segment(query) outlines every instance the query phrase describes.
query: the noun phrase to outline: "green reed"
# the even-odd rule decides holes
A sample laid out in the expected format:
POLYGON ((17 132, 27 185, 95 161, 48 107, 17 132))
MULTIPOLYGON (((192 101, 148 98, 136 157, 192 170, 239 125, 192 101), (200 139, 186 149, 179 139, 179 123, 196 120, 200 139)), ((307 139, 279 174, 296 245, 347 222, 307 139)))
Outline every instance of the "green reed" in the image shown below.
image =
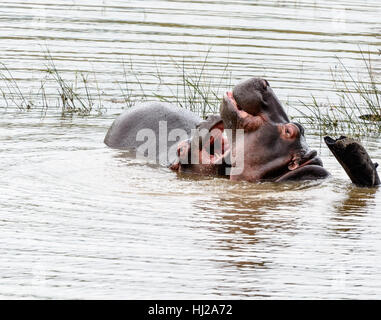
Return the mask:
POLYGON ((127 63, 122 60, 123 72, 122 79, 117 81, 122 99, 113 98, 106 101, 107 97, 100 88, 95 73, 74 73, 74 80, 67 80, 64 76, 64 72, 57 67, 54 59, 47 49, 45 57, 45 65, 37 92, 33 91, 28 92, 22 91, 18 81, 4 64, 1 64, 0 73, 0 78, 6 85, 0 87, 0 92, 7 108, 12 106, 21 111, 27 111, 40 108, 44 116, 53 107, 61 112, 62 116, 78 115, 83 116, 102 114, 108 110, 105 106, 107 102, 117 103, 122 102, 127 109, 143 101, 156 100, 172 103, 197 113, 204 117, 209 114, 218 112, 219 104, 223 89, 230 86, 231 78, 228 69, 228 62, 217 76, 210 77, 211 72, 208 70, 210 65, 208 61, 210 49, 200 61, 196 62, 183 60, 181 64, 171 58, 172 65, 178 77, 174 81, 168 79, 166 73, 161 72, 158 64, 156 62, 156 70, 145 75, 140 71, 135 70, 132 60, 127 63), (142 76, 154 77, 156 85, 147 88, 143 82, 142 76))
POLYGON ((5 64, 0 63, 1 68, 4 70, 0 72, 0 78, 5 84, 5 88, 0 88, 1 94, 5 103, 5 107, 7 108, 13 105, 20 111, 25 110, 30 110, 34 105, 30 95, 23 93, 19 86, 16 78, 12 74, 5 64))
MULTIPOLYGON (((0 78, 5 84, 0 87, 0 91, 6 108, 14 106, 21 111, 27 111, 40 108, 44 116, 55 105, 55 110, 59 110, 62 116, 70 116, 77 115, 84 116, 104 114, 107 110, 106 104, 122 102, 127 109, 141 102, 157 100, 174 104, 197 113, 203 117, 210 114, 219 112, 219 105, 224 90, 231 87, 231 75, 228 62, 216 73, 209 61, 210 49, 198 62, 183 58, 181 63, 171 58, 172 66, 178 76, 174 79, 160 71, 160 64, 156 63, 155 70, 150 70, 144 73, 135 69, 131 58, 128 63, 122 62, 123 70, 121 80, 117 81, 122 99, 113 98, 108 100, 104 92, 99 86, 95 73, 75 73, 74 81, 65 79, 64 72, 57 67, 53 58, 47 49, 45 67, 37 92, 30 91, 23 91, 19 82, 4 64, 0 64, 0 78), (153 79, 150 86, 146 85, 148 78, 153 79)), ((338 59, 341 70, 330 70, 338 102, 332 103, 328 99, 324 102, 319 101, 314 95, 309 103, 301 101, 303 108, 298 108, 296 118, 308 127, 318 130, 320 134, 342 134, 356 136, 368 134, 380 135, 381 131, 381 93, 380 82, 374 69, 370 57, 361 52, 362 58, 366 72, 366 79, 356 76, 338 59)))
POLYGON ((381 132, 381 83, 373 69, 372 62, 369 54, 367 58, 361 50, 361 56, 366 72, 365 79, 359 76, 355 76, 344 64, 341 59, 337 59, 341 69, 340 71, 330 69, 338 102, 333 103, 328 99, 324 102, 319 102, 317 98, 313 95, 310 103, 300 102, 304 106, 304 110, 298 109, 299 117, 307 126, 317 129, 321 135, 332 134, 340 134, 351 136, 373 135, 378 136, 381 132))
POLYGON ((101 97, 99 86, 96 80, 95 73, 92 77, 95 80, 89 81, 91 74, 75 73, 75 80, 66 80, 63 75, 63 72, 56 67, 54 60, 48 51, 46 58, 46 62, 37 92, 32 89, 28 92, 21 90, 20 85, 7 66, 1 63, 0 78, 5 85, 0 90, 6 108, 15 107, 20 111, 28 111, 39 108, 44 116, 54 103, 57 111, 60 110, 62 116, 75 115, 87 116, 91 114, 101 114, 105 111, 101 97), (56 103, 52 102, 51 98, 47 93, 47 85, 53 86, 56 93, 52 95, 56 103), (98 91, 97 96, 94 96, 94 90, 98 91))
POLYGON ((68 115, 77 114, 83 116, 91 115, 94 111, 99 114, 102 114, 104 109, 99 87, 94 73, 92 83, 95 83, 98 98, 93 95, 94 89, 89 81, 90 75, 82 73, 75 73, 75 80, 71 81, 65 80, 61 72, 57 68, 53 58, 48 51, 46 58, 46 69, 44 70, 55 84, 58 95, 57 98, 57 106, 63 116, 68 115))
POLYGON ((137 88, 132 96, 130 87, 123 90, 127 108, 140 101, 146 101, 153 99, 164 102, 171 103, 199 114, 202 118, 210 114, 219 112, 219 106, 223 91, 221 91, 231 86, 231 74, 229 71, 229 63, 226 63, 216 77, 215 73, 211 76, 209 57, 210 51, 209 49, 200 62, 191 61, 187 61, 183 58, 181 63, 171 59, 172 65, 178 75, 174 82, 168 79, 166 73, 161 72, 160 67, 156 62, 155 67, 156 71, 145 76, 154 77, 156 85, 154 89, 149 90, 145 89, 141 79, 142 74, 134 69, 132 61, 130 61, 127 67, 123 62, 124 78, 124 84, 126 87, 128 83, 137 83, 137 88))

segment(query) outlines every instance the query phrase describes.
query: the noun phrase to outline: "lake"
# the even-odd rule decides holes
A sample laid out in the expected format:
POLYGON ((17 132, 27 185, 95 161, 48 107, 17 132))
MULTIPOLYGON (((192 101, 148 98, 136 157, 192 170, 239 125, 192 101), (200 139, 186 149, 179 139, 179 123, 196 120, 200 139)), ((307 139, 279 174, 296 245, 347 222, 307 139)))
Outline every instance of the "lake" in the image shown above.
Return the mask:
MULTIPOLYGON (((325 145, 318 130, 306 127, 307 140, 311 148, 316 149, 332 176, 326 180, 287 184, 233 182, 220 178, 177 175, 166 168, 147 165, 103 144, 104 137, 113 120, 128 107, 126 91, 134 104, 144 97, 150 100, 161 98, 176 102, 182 91, 183 72, 197 78, 202 72, 202 84, 222 94, 244 78, 265 77, 292 117, 315 97, 323 102, 339 100, 332 71, 342 68, 342 63, 362 79, 367 74, 362 57, 363 53, 372 59, 375 74, 380 76, 381 22, 381 3, 377 1, 245 1, 171 0, 153 1, 83 0, 79 1, 47 0, 22 1, 14 0, 0 2, 0 58, 2 74, 11 73, 15 83, 1 77, 0 86, 3 93, 8 93, 8 101, 2 94, 0 100, 0 299, 255 299, 379 299, 381 295, 381 192, 377 189, 355 187, 325 145), (81 84, 81 76, 88 81, 95 105, 102 104, 89 115, 62 116, 59 107, 59 93, 55 82, 46 78, 50 56, 64 79, 81 84), (29 108, 11 103, 9 96, 17 97, 17 89, 35 104, 29 108), (48 108, 39 107, 40 88, 45 79, 48 108)), ((362 139, 373 160, 381 162, 381 138, 370 134, 362 139)), ((218 110, 217 98, 212 111, 218 110)))

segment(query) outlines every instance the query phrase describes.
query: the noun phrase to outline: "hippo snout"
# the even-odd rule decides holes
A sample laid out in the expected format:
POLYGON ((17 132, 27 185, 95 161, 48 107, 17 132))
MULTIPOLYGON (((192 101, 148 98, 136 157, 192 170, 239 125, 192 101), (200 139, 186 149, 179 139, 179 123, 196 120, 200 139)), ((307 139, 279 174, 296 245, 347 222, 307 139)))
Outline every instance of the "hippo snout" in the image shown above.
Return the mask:
POLYGON ((316 150, 312 150, 308 152, 301 158, 300 166, 311 165, 316 165, 323 166, 322 160, 317 156, 317 152, 316 150))

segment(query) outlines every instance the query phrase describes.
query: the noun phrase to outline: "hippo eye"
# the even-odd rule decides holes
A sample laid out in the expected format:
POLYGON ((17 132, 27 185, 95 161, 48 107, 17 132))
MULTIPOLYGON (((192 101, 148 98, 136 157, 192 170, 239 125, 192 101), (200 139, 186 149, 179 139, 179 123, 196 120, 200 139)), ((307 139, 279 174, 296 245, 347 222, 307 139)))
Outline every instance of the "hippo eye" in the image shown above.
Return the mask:
POLYGON ((304 131, 305 131, 302 125, 298 124, 300 123, 293 122, 293 124, 295 124, 298 128, 300 132, 301 135, 304 135, 304 131))

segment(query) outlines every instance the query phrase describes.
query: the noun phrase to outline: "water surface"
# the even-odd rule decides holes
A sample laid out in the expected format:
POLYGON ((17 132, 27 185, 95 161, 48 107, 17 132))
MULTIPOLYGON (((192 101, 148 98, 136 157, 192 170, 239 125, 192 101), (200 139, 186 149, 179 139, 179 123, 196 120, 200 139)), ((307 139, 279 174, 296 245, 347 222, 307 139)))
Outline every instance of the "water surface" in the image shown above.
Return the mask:
MULTIPOLYGON (((362 74, 361 48, 370 52, 371 58, 378 58, 381 7, 378 1, 114 1, 20 1, 0 2, 0 60, 10 69, 23 91, 38 87, 42 71, 46 66, 46 47, 67 79, 79 72, 95 74, 108 112, 99 116, 63 118, 53 104, 43 119, 39 110, 21 112, 1 101, 0 134, 0 298, 56 298, 60 299, 85 298, 202 298, 381 298, 381 195, 379 189, 355 188, 317 134, 311 132, 306 136, 311 147, 317 149, 332 177, 324 181, 286 184, 231 182, 221 178, 178 176, 165 168, 146 165, 104 145, 103 138, 108 128, 124 106, 119 84, 124 81, 123 60, 131 60, 144 86, 149 92, 157 87, 156 67, 164 74, 164 80, 174 89, 181 78, 174 62, 183 63, 189 68, 200 68, 209 50, 207 77, 224 91, 230 88, 228 84, 253 76, 266 76, 282 102, 299 106, 313 95, 323 98, 336 96, 330 72, 339 57, 350 67, 362 74), (230 69, 221 83, 220 78, 227 63, 230 69)), ((368 138, 363 140, 373 159, 381 161, 380 138, 368 138)), ((139 84, 134 80, 130 84, 132 91, 139 89, 139 84)), ((57 93, 52 85, 49 95, 54 98, 57 93)), ((380 68, 376 59, 375 72, 380 68)))

